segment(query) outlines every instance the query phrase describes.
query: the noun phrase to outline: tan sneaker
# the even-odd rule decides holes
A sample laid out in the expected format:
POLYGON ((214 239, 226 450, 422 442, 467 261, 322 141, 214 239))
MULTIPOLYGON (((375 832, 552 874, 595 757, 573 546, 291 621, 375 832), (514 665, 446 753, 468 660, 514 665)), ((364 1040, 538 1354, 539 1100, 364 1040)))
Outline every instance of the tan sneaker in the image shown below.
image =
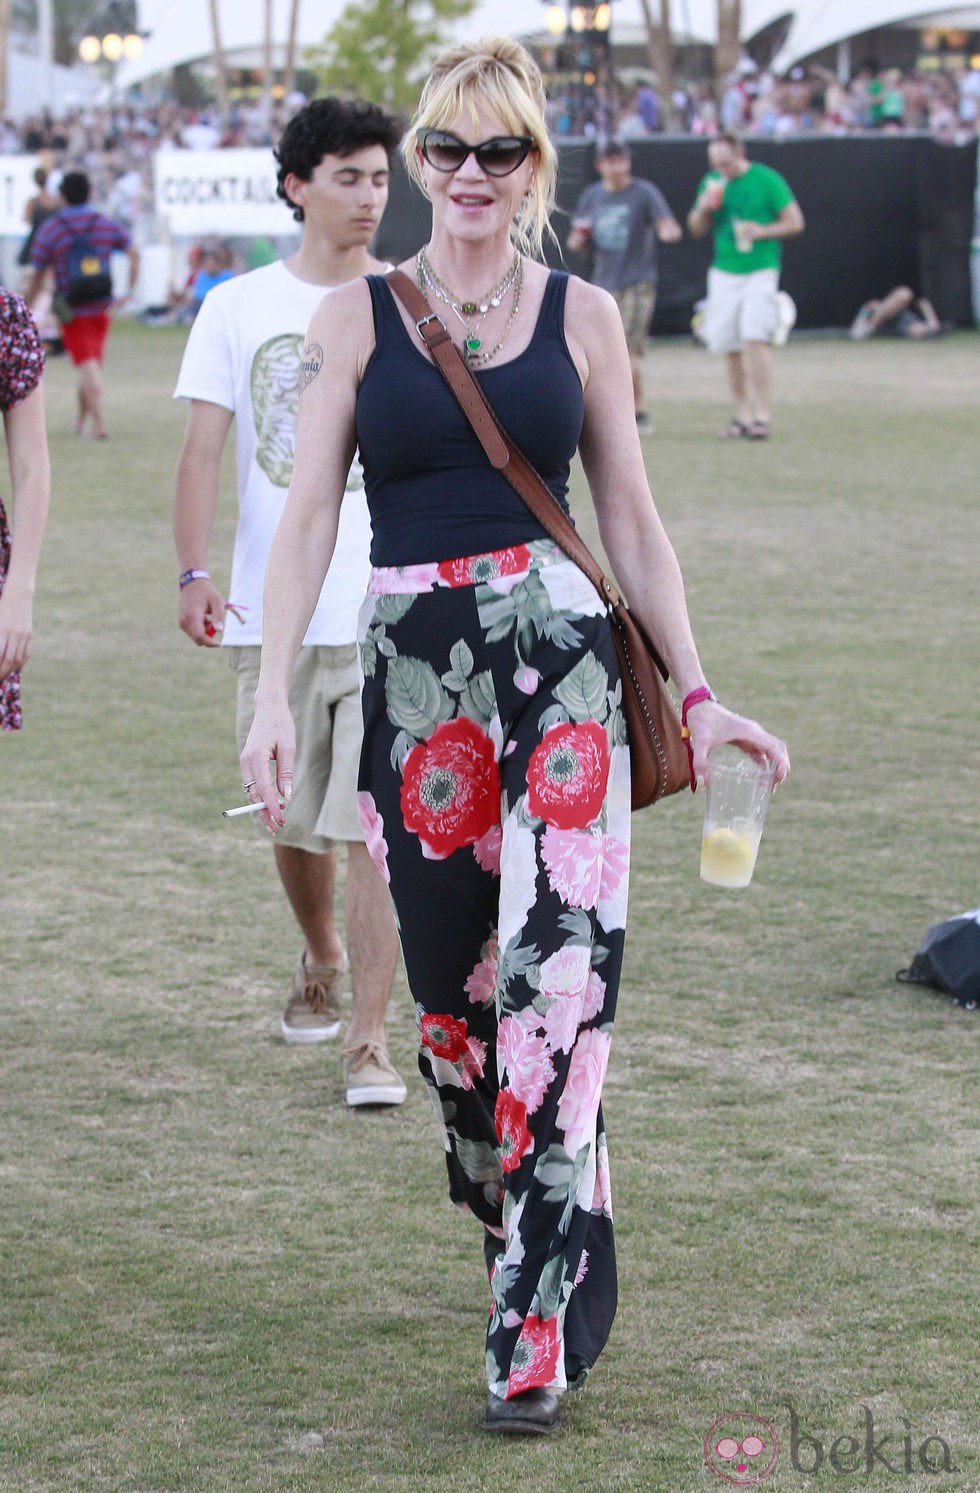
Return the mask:
POLYGON ((371 1040, 343 1049, 342 1068, 345 1085, 346 1103, 351 1107, 374 1105, 398 1105, 405 1101, 407 1093, 406 1086, 391 1064, 384 1046, 371 1040))
POLYGON ((305 949, 300 954, 294 973, 291 996, 283 1014, 281 1028, 284 1041, 293 1044, 311 1044, 334 1038, 339 1034, 342 1023, 340 1000, 341 983, 347 966, 346 955, 341 966, 325 966, 308 963, 305 949))

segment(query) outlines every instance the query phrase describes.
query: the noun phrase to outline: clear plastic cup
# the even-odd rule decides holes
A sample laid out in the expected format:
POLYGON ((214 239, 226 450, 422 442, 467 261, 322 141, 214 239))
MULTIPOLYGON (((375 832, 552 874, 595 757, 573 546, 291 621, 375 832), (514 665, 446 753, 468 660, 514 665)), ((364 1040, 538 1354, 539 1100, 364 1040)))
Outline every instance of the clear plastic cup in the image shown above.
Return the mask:
POLYGON ((710 755, 710 775, 707 786, 700 869, 701 879, 712 885, 732 889, 747 887, 751 882, 774 781, 774 765, 760 763, 735 747, 716 748, 710 755))

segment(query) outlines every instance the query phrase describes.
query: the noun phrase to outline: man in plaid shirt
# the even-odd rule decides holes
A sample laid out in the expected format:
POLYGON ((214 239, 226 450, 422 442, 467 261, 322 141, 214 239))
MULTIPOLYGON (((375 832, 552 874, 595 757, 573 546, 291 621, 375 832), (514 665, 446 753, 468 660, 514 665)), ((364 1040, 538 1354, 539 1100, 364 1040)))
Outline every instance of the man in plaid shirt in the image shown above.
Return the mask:
POLYGON ((63 343, 78 371, 78 413, 75 423, 76 434, 83 435, 88 421, 97 439, 107 438, 103 414, 102 362, 111 319, 112 294, 66 307, 65 299, 72 271, 72 253, 79 236, 83 236, 107 264, 112 251, 126 251, 130 265, 130 287, 135 286, 139 268, 139 254, 127 229, 115 220, 88 207, 91 184, 85 172, 71 171, 64 175, 59 192, 66 206, 40 226, 31 247, 30 260, 33 272, 25 297, 32 304, 38 295, 46 269, 53 269, 55 284, 55 306, 58 310, 63 343))

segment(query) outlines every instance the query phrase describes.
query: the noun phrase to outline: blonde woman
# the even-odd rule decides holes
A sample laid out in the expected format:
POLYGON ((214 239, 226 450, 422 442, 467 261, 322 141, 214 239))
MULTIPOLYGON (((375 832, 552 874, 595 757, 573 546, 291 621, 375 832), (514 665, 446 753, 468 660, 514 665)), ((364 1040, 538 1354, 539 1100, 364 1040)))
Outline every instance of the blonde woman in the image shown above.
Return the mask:
MULTIPOLYGON (((287 702, 288 674, 332 551, 347 468, 358 444, 373 524, 372 578, 360 621, 365 739, 358 796, 368 845, 391 890, 421 1035, 420 1065, 444 1129, 451 1198, 482 1222, 493 1302, 486 1340, 487 1431, 536 1434, 557 1426, 561 1392, 581 1384, 605 1343, 616 1308, 616 1273, 601 1093, 610 1047, 626 920, 630 817, 629 768, 615 654, 606 616, 590 583, 557 549, 484 453, 383 276, 344 286, 317 310, 309 327, 293 480, 267 568, 263 656, 253 726, 241 759, 244 780, 273 832, 292 789, 294 734, 287 702)), ((503 423, 565 508, 570 459, 581 450, 606 550, 632 605, 663 651, 679 689, 690 698, 695 767, 703 775, 709 748, 733 740, 789 771, 784 744, 711 698, 694 646, 676 560, 650 497, 633 413, 629 356, 613 297, 538 261, 555 194, 556 154, 546 132, 541 75, 525 50, 505 37, 447 51, 437 62, 404 145, 408 167, 432 203, 432 239, 405 265, 468 358, 503 423)))

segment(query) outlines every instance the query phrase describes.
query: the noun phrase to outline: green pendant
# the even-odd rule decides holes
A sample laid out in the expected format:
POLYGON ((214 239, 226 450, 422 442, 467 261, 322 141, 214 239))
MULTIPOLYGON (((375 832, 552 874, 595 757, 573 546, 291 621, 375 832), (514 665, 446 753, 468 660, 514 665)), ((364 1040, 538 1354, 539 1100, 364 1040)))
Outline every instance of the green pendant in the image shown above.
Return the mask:
POLYGON ((464 315, 468 317, 476 314, 479 308, 477 304, 473 302, 466 302, 461 305, 461 310, 464 315))
POLYGON ((465 347, 467 352, 474 353, 478 352, 482 346, 482 340, 474 335, 467 338, 465 342, 465 347))

